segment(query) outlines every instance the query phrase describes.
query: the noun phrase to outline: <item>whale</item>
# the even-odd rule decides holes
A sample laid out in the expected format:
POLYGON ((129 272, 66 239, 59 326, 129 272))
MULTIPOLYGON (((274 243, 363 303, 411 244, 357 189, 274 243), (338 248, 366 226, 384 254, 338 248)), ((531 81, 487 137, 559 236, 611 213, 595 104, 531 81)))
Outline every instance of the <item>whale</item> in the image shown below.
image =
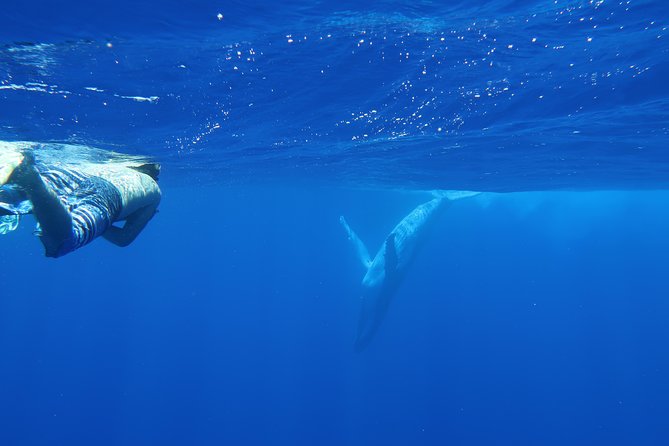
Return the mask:
POLYGON ((344 217, 340 215, 340 221, 358 257, 366 271, 362 281, 362 289, 360 295, 361 306, 355 345, 355 350, 359 352, 365 349, 375 336, 387 313, 390 305, 420 247, 426 242, 437 218, 452 201, 475 196, 481 192, 437 190, 432 192, 432 199, 418 206, 399 222, 387 236, 381 247, 372 259, 365 245, 349 225, 344 217))

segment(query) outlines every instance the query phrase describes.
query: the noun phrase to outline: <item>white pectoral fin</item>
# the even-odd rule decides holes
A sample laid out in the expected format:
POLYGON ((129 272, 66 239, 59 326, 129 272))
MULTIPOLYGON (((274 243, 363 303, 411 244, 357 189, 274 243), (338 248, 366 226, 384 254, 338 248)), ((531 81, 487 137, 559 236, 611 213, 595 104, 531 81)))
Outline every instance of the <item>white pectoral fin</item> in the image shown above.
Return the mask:
POLYGON ((340 222, 344 228, 347 233, 349 239, 353 245, 358 255, 360 260, 365 268, 369 268, 371 264, 371 259, 368 251, 366 247, 356 234, 350 227, 343 216, 340 216, 340 222))

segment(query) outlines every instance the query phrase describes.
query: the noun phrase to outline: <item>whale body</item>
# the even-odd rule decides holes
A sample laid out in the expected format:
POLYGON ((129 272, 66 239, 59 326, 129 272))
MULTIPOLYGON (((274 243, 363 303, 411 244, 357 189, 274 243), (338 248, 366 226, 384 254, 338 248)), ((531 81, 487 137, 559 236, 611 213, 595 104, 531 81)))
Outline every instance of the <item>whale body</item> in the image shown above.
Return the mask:
POLYGON ((342 216, 340 220, 366 271, 362 281, 361 308, 355 347, 356 351, 361 351, 371 342, 387 313, 390 304, 420 246, 424 243, 436 218, 451 201, 480 194, 479 192, 461 191, 433 191, 434 198, 418 206, 394 227, 373 259, 369 255, 366 247, 342 216))

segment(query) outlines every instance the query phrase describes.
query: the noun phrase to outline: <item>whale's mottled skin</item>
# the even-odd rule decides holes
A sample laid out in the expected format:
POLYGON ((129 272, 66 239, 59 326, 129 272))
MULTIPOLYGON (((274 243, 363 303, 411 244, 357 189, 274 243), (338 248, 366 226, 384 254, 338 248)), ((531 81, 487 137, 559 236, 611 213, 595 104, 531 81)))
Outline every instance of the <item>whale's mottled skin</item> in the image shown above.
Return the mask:
POLYGON ((349 226, 343 216, 340 220, 367 271, 362 281, 361 310, 355 347, 359 351, 365 348, 373 338, 384 318, 394 295, 399 287, 416 253, 425 240, 436 218, 452 200, 476 195, 478 192, 454 191, 436 191, 433 199, 420 205, 397 224, 387 237, 383 245, 372 260, 365 246, 349 226))

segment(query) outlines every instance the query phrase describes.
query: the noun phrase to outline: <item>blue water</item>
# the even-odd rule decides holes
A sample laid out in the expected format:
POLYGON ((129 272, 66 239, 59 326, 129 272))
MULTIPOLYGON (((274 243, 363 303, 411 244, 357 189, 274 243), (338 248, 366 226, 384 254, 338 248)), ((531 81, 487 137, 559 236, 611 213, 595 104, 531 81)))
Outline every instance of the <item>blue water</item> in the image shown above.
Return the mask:
POLYGON ((99 240, 61 259, 46 259, 29 219, 0 242, 0 445, 426 444, 485 445, 665 444, 669 441, 669 282, 669 154, 669 3, 657 1, 334 2, 188 1, 118 2, 25 2, 2 6, 0 13, 0 140, 69 143, 152 157, 163 164, 161 211, 132 245, 122 250, 99 240), (431 188, 497 192, 454 203, 441 218, 407 274, 374 341, 363 352, 354 352, 362 270, 338 222, 343 214, 374 254, 395 224, 429 196, 431 188))

